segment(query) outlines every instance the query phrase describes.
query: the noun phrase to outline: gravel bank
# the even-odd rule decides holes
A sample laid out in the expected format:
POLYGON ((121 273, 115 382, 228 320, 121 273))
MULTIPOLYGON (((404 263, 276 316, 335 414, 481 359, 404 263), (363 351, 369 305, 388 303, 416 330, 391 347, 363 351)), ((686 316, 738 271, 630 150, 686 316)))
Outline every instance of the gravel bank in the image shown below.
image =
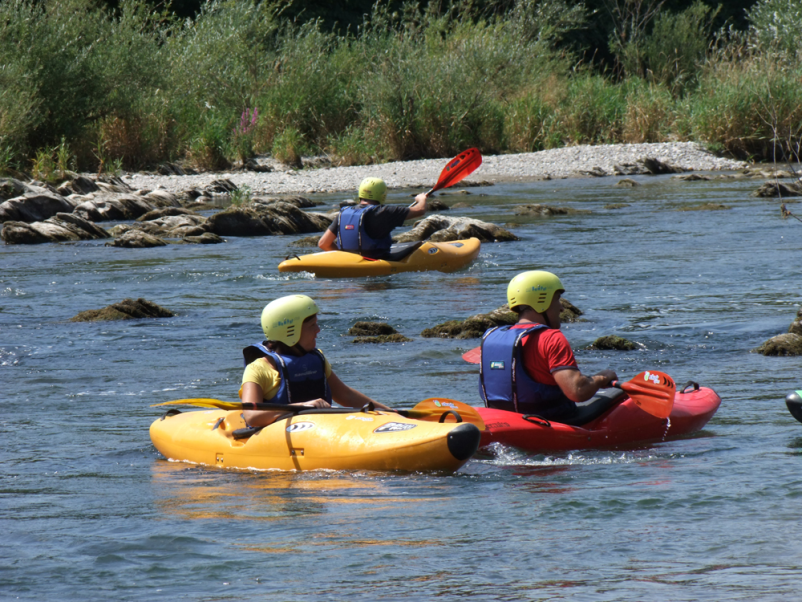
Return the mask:
MULTIPOLYGON (((481 167, 469 177, 467 181, 516 181, 587 176, 589 171, 596 175, 614 175, 615 166, 636 164, 640 160, 652 158, 672 166, 694 171, 735 170, 745 168, 747 163, 715 157, 697 143, 676 143, 626 144, 595 146, 575 146, 532 153, 486 156, 481 167)), ((239 187, 247 186, 255 193, 276 195, 281 194, 353 191, 365 176, 382 177, 391 188, 428 188, 435 183, 448 158, 389 163, 380 165, 293 170, 273 164, 275 171, 268 173, 238 171, 181 176, 169 176, 138 174, 127 175, 122 178, 135 189, 162 187, 168 191, 179 192, 205 185, 218 178, 227 178, 239 187)))

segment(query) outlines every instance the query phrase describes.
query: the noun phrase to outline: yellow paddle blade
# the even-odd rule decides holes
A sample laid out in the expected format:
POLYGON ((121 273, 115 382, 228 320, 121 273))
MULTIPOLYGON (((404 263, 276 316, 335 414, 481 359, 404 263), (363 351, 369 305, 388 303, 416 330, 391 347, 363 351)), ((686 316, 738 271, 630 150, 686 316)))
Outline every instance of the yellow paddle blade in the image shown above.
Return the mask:
POLYGON ((229 402, 208 398, 192 398, 188 399, 175 400, 151 405, 150 407, 154 407, 172 405, 187 405, 210 408, 216 408, 226 410, 239 410, 244 408, 242 402, 229 402))
MULTIPOLYGON (((482 431, 486 428, 482 418, 475 408, 457 400, 439 397, 440 398, 429 398, 422 401, 415 405, 413 409, 406 412, 409 417, 427 421, 439 421, 442 415, 448 411, 453 411, 459 414, 463 421, 471 423, 475 425, 482 431)), ((455 422, 456 418, 452 416, 446 416, 445 423, 455 422)))

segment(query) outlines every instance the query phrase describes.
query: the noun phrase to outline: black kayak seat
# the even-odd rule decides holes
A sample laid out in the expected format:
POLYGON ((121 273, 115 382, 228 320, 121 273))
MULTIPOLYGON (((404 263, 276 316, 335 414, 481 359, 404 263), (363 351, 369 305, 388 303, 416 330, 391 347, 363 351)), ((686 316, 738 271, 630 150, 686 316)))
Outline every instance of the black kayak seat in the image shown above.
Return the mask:
POLYGON ((576 411, 564 419, 555 421, 574 426, 580 426, 595 420, 623 399, 627 395, 624 391, 618 388, 609 388, 605 389, 601 389, 589 400, 576 404, 576 411))
POLYGON ((393 244, 388 251, 363 252, 361 255, 369 259, 378 259, 397 262, 402 260, 422 246, 423 241, 412 241, 414 242, 400 243, 393 244))

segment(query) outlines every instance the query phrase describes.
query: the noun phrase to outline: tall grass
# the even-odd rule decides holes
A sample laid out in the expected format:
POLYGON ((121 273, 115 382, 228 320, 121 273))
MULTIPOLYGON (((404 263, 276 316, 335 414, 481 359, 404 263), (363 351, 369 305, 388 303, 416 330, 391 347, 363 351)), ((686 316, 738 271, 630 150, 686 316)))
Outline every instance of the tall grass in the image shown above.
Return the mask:
POLYGON ((90 0, 5 0, 0 3, 0 171, 28 170, 60 144, 68 146, 80 169, 145 168, 166 160, 187 160, 204 169, 223 169, 263 152, 300 167, 302 154, 327 153, 336 164, 351 165, 424 157, 445 157, 473 145, 489 153, 538 150, 566 145, 694 139, 739 156, 772 158, 778 148, 788 152, 800 146, 799 41, 795 33, 802 25, 802 10, 783 10, 790 0, 762 0, 751 10, 752 27, 745 34, 722 33, 712 54, 708 42, 712 13, 699 2, 679 14, 655 10, 632 37, 615 43, 624 74, 595 73, 560 46, 563 35, 581 30, 589 17, 582 3, 561 0, 516 0, 507 12, 482 14, 469 0, 420 7, 412 2, 395 13, 379 2, 358 29, 337 35, 323 30, 317 22, 296 23, 284 18, 280 3, 254 0, 211 0, 195 19, 180 21, 152 10, 145 0, 125 0, 113 11, 90 0))

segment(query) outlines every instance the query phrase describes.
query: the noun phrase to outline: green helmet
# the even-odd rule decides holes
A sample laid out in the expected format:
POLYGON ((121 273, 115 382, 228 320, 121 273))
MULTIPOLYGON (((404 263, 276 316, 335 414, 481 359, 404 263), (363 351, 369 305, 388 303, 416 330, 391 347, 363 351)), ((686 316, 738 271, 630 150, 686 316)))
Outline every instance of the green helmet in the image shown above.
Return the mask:
POLYGON ((261 324, 267 341, 279 341, 291 347, 299 342, 301 334, 301 327, 305 319, 318 313, 319 309, 315 302, 309 297, 304 295, 292 295, 277 299, 266 305, 261 314, 261 324))
POLYGON ((537 270, 524 272, 514 277, 508 285, 507 296, 510 309, 520 305, 527 305, 531 307, 537 312, 542 314, 549 308, 556 292, 565 290, 559 278, 550 272, 537 270))
POLYGON ((382 203, 386 200, 387 194, 387 187, 385 183, 381 178, 369 177, 362 180, 360 185, 358 194, 359 198, 380 203, 382 203))

